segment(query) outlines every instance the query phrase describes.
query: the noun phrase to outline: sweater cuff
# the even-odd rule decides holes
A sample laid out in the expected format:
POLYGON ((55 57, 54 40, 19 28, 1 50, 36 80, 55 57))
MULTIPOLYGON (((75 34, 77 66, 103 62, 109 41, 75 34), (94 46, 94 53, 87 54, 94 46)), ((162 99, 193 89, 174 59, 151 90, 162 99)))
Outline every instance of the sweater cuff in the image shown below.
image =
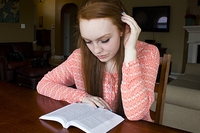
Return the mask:
POLYGON ((123 66, 123 68, 126 69, 130 69, 130 67, 132 67, 138 64, 139 64, 139 60, 138 59, 125 63, 124 61, 123 66))
POLYGON ((79 101, 78 102, 82 103, 83 98, 88 95, 89 95, 89 94, 85 92, 86 93, 81 94, 79 97, 79 101))

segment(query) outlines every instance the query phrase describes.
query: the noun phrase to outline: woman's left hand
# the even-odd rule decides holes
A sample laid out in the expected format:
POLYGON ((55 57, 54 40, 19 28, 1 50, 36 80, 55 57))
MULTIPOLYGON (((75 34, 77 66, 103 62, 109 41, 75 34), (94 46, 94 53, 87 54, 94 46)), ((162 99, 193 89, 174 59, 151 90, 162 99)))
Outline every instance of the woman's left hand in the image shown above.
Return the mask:
POLYGON ((141 29, 138 25, 136 21, 130 16, 125 13, 122 13, 122 22, 123 22, 127 24, 126 27, 125 35, 123 36, 125 36, 124 40, 124 44, 125 50, 132 49, 134 48, 135 50, 135 46, 138 39, 139 35, 141 31, 141 29))
POLYGON ((81 102, 84 103, 90 104, 91 105, 95 107, 102 108, 106 109, 111 110, 110 106, 100 97, 94 96, 88 94, 87 96, 86 94, 85 98, 84 96, 81 102))

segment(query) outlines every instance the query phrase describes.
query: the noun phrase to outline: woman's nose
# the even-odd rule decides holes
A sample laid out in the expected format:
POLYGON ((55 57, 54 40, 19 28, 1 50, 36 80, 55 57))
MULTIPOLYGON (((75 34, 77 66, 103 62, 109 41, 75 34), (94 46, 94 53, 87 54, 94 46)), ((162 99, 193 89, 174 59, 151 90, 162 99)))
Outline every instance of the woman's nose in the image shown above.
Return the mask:
POLYGON ((94 44, 94 53, 98 54, 99 53, 102 51, 102 47, 100 45, 96 44, 94 44))

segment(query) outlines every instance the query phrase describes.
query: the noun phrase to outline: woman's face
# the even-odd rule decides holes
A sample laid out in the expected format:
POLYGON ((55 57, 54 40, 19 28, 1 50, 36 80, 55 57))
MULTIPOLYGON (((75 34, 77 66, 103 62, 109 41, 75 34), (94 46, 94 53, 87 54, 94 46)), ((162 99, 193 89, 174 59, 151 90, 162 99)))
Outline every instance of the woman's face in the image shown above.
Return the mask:
POLYGON ((116 54, 119 48, 120 44, 120 37, 121 33, 119 32, 117 28, 109 19, 105 18, 100 18, 96 19, 92 19, 90 20, 82 19, 80 21, 80 31, 81 35, 90 51, 102 62, 108 63, 108 62, 112 61, 113 58, 116 54))

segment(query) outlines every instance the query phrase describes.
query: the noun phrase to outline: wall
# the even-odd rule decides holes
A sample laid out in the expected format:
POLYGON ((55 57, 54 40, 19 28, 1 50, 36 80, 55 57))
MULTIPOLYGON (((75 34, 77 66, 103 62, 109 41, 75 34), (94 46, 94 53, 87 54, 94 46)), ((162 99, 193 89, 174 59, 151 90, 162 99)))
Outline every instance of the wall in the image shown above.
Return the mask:
MULTIPOLYGON (((170 30, 171 31, 167 33, 155 32, 142 32, 139 38, 139 39, 143 41, 146 39, 155 39, 157 43, 161 43, 163 47, 167 48, 167 53, 170 53, 172 56, 172 70, 170 70, 174 73, 183 73, 183 67, 181 67, 185 64, 187 57, 184 56, 184 51, 188 52, 186 47, 185 49, 185 39, 184 41, 185 35, 185 29, 184 31, 183 27, 185 24, 185 19, 184 17, 186 13, 186 8, 187 0, 178 0, 181 2, 179 2, 172 0, 161 0, 163 1, 157 0, 153 0, 149 1, 143 0, 137 1, 123 0, 123 2, 127 8, 130 14, 132 14, 132 7, 135 6, 151 6, 170 5, 171 7, 170 30)), ((83 0, 61 0, 57 1, 53 0, 55 1, 55 45, 56 46, 51 48, 53 49, 55 48, 55 53, 53 53, 53 54, 61 56, 63 55, 63 46, 61 20, 61 11, 63 6, 68 3, 73 3, 77 5, 79 8, 79 6, 83 0)), ((49 7, 53 5, 48 5, 48 7, 49 7)), ((43 7, 43 13, 45 9, 43 7)))
POLYGON ((46 47, 43 49, 48 50, 51 48, 51 51, 54 56, 55 52, 55 27, 54 29, 55 25, 55 0, 47 0, 43 3, 44 2, 40 2, 36 0, 36 29, 39 30, 45 29, 46 30, 51 30, 51 47, 46 47), (42 16, 43 18, 43 27, 39 27, 39 17, 42 16))
POLYGON ((195 21, 195 25, 200 25, 200 4, 198 7, 198 0, 187 0, 187 13, 193 14, 197 16, 195 21))
POLYGON ((161 43, 162 47, 167 48, 167 53, 171 54, 172 56, 172 69, 171 71, 175 73, 182 73, 182 65, 184 58, 183 60, 184 40, 184 36, 185 32, 183 28, 183 27, 185 24, 184 15, 185 17, 186 7, 186 0, 175 0, 177 1, 171 0, 161 0, 163 1, 157 0, 153 0, 149 1, 143 0, 138 1, 134 0, 134 1, 127 0, 123 0, 123 2, 128 9, 129 13, 132 14, 132 7, 135 6, 135 7, 142 6, 162 6, 167 5, 171 6, 170 26, 170 31, 166 33, 156 32, 141 32, 141 33, 138 39, 143 41, 146 39, 152 39, 157 41, 155 42, 161 43))
POLYGON ((57 0, 56 2, 55 17, 56 15, 55 26, 56 24, 55 31, 56 29, 55 34, 55 43, 56 41, 55 50, 55 54, 58 55, 63 55, 63 51, 64 45, 63 47, 63 42, 62 38, 63 40, 61 25, 61 13, 62 7, 66 4, 73 3, 79 7, 80 5, 83 1, 84 0, 57 0))
MULTIPOLYGON (((196 15, 196 17, 194 25, 200 25, 200 5, 198 5, 198 0, 187 0, 187 3, 186 14, 191 14, 196 15)), ((186 63, 187 61, 188 47, 188 42, 187 44, 188 38, 188 33, 185 29, 185 42, 184 46, 185 44, 184 54, 185 62, 183 62, 183 64, 186 63)), ((185 66, 183 65, 184 70, 185 68, 185 66)), ((186 23, 187 25, 187 22, 186 23)))
MULTIPOLYGON (((56 55, 63 55, 63 50, 61 34, 61 10, 64 5, 68 3, 74 3, 79 7, 83 0, 46 0, 45 3, 38 3, 38 0, 20 0, 20 23, 0 23, 0 30, 4 32, 0 32, 0 42, 10 42, 25 41, 29 41, 34 42, 34 23, 36 23, 36 29, 40 29, 38 26, 38 16, 43 16, 43 28, 51 30, 52 53, 56 55), (26 28, 21 30, 21 23, 26 24, 26 28), (55 23, 55 29, 50 26, 55 23), (34 14, 34 8, 36 8, 36 14, 34 14)), ((172 56, 172 72, 177 73, 183 73, 182 66, 186 60, 185 52, 187 53, 186 41, 187 35, 182 27, 185 25, 185 21, 184 17, 189 6, 191 13, 196 13, 197 15, 200 10, 200 7, 194 6, 197 4, 197 0, 175 0, 177 1, 171 0, 153 0, 149 1, 143 0, 133 1, 127 0, 123 0, 123 2, 127 8, 130 14, 132 13, 132 6, 148 6, 167 5, 171 5, 171 15, 170 32, 164 33, 142 32, 139 38, 141 40, 150 39, 154 39, 158 42, 162 44, 162 47, 167 47, 167 53, 170 53, 172 56)))
POLYGON ((64 56, 68 56, 77 48, 76 41, 77 40, 75 36, 76 32, 76 22, 78 7, 73 3, 68 3, 64 5, 61 11, 61 30, 60 34, 61 44, 64 44, 61 46, 64 46, 64 50, 62 51, 66 51, 64 53, 64 56), (65 19, 64 15, 67 14, 69 14, 69 24, 68 26, 70 27, 65 27, 66 25, 65 19), (69 36, 65 36, 65 31, 68 31, 69 32, 69 36), (65 40, 66 41, 68 40, 69 42, 65 44, 65 40), (69 45, 69 48, 67 48, 67 45, 69 45), (67 53, 67 49, 69 50, 67 53))
MULTIPOLYGON (((36 28, 40 30, 40 29, 44 29, 51 30, 51 49, 52 55, 61 56, 62 58, 63 54, 63 47, 64 49, 63 42, 63 32, 61 18, 61 12, 64 5, 67 4, 72 3, 76 5, 80 5, 81 4, 83 0, 58 0, 60 1, 52 0, 46 0, 44 3, 36 1, 36 28), (42 16, 43 16, 43 28, 39 27, 39 17, 42 16), (52 25, 56 26, 54 27, 56 28, 52 28, 52 25)), ((48 49, 46 46, 45 49, 48 49)))
POLYGON ((0 42, 19 42, 23 41, 32 42, 34 41, 34 0, 19 0, 19 23, 4 23, 0 22, 0 42), (21 24, 25 24, 25 29, 23 29, 21 28, 21 24))

